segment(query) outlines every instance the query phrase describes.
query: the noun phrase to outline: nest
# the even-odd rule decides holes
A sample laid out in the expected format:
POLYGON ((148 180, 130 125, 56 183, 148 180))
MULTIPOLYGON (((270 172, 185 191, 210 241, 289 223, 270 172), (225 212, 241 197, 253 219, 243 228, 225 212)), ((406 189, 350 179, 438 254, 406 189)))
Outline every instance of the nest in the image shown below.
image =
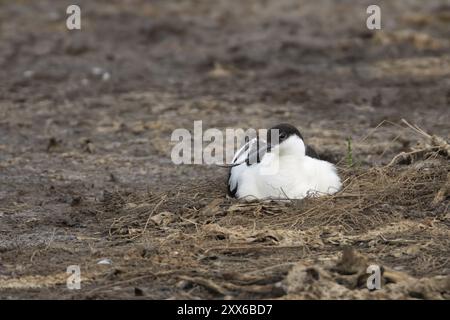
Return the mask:
POLYGON ((229 226, 237 225, 243 227, 247 226, 258 217, 258 226, 264 228, 280 228, 288 230, 300 230, 313 227, 340 226, 347 232, 363 232, 391 221, 416 215, 440 218, 439 212, 444 213, 445 210, 434 210, 440 206, 448 206, 448 196, 450 180, 450 163, 435 150, 433 155, 409 165, 395 165, 366 169, 349 168, 340 170, 345 184, 343 189, 335 195, 291 201, 264 201, 242 202, 225 197, 226 191, 223 182, 212 186, 211 183, 180 187, 176 191, 161 193, 106 193, 102 205, 102 211, 115 214, 108 234, 113 237, 134 239, 147 232, 150 226, 166 226, 172 223, 190 224, 205 225, 213 223, 229 226))

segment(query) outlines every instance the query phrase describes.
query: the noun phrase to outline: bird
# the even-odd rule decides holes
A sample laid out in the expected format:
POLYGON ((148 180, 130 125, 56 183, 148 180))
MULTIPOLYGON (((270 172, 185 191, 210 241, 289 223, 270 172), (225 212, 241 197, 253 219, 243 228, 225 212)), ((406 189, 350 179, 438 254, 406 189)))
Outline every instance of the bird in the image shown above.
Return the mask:
POLYGON ((268 129, 266 139, 259 137, 254 138, 243 145, 235 154, 230 167, 228 178, 228 195, 235 198, 249 200, 259 199, 278 200, 303 199, 307 197, 315 197, 334 194, 341 189, 342 183, 335 166, 331 163, 320 159, 316 151, 304 142, 303 136, 297 128, 287 123, 282 123, 268 129))

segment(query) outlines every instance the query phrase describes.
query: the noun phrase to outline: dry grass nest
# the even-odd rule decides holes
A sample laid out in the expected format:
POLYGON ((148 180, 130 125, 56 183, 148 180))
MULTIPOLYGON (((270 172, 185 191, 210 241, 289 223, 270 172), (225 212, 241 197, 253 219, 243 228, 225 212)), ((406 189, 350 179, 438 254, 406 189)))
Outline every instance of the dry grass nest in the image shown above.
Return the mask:
POLYGON ((149 227, 172 224, 203 226, 215 223, 221 226, 246 226, 256 218, 260 227, 278 228, 288 230, 300 230, 313 227, 340 226, 347 232, 365 232, 393 220, 411 217, 432 217, 448 223, 447 211, 448 207, 450 176, 450 146, 444 139, 421 132, 429 141, 411 152, 398 154, 387 166, 368 168, 340 167, 340 174, 343 179, 343 189, 335 195, 301 200, 279 201, 260 201, 244 202, 226 197, 226 188, 225 181, 205 181, 186 186, 174 186, 170 192, 155 193, 151 191, 139 193, 125 192, 105 193, 100 209, 108 216, 113 216, 109 233, 112 238, 136 238, 148 231, 149 227))

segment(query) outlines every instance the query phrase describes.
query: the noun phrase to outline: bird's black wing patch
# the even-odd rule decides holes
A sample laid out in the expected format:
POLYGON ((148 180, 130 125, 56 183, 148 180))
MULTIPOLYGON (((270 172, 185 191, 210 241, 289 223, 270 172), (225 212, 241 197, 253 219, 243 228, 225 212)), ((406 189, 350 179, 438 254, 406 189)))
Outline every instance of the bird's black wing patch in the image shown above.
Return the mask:
POLYGON ((230 185, 230 181, 231 173, 232 168, 230 168, 228 176, 227 192, 229 196, 234 198, 236 197, 236 193, 238 189, 238 184, 236 181, 236 185, 234 189, 231 189, 230 185))
POLYGON ((307 145, 306 146, 306 156, 320 160, 320 158, 316 151, 311 146, 307 145))

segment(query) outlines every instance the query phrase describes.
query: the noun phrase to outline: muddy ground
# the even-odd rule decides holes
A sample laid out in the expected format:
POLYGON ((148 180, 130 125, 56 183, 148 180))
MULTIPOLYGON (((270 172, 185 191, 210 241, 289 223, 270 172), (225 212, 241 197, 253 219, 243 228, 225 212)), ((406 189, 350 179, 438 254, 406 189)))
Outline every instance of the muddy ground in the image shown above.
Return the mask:
POLYGON ((195 299, 272 298, 291 299, 314 298, 450 298, 450 227, 448 184, 450 165, 444 147, 405 126, 401 118, 449 142, 450 104, 450 4, 444 0, 420 1, 377 1, 382 10, 382 31, 370 31, 365 27, 366 7, 375 1, 228 0, 200 1, 77 1, 82 11, 82 31, 67 31, 65 8, 74 1, 12 1, 0 0, 0 298, 98 299, 102 298, 195 299), (264 128, 280 122, 295 124, 323 158, 338 164, 345 183, 343 191, 335 196, 287 203, 243 203, 226 197, 226 170, 215 166, 175 165, 170 161, 170 135, 175 128, 193 129, 193 121, 202 119, 204 128, 264 128), (379 264, 384 271, 382 289, 371 293, 364 285, 367 264, 379 264), (66 289, 66 267, 79 264, 82 278, 81 290, 66 289), (418 147, 426 151, 386 166, 398 154, 418 147), (352 137, 352 166, 350 166, 347 139, 352 137))

